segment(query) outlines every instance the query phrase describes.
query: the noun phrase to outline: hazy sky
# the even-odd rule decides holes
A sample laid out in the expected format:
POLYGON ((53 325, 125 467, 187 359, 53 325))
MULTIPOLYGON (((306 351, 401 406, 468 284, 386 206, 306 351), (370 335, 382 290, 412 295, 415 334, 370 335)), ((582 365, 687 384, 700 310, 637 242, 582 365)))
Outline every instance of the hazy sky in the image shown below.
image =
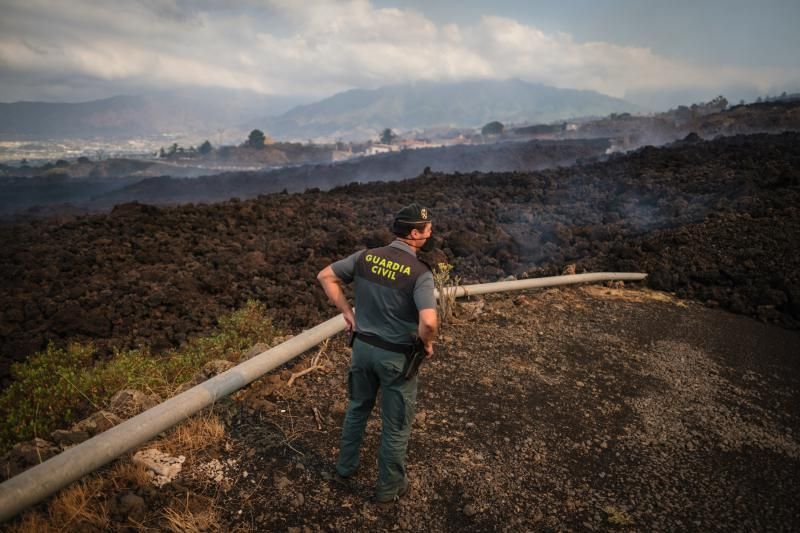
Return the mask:
POLYGON ((590 1, 460 0, 456 2, 377 0, 197 0, 0 0, 0 101, 34 100, 75 101, 175 87, 225 87, 319 98, 353 87, 369 88, 408 81, 513 77, 554 86, 596 90, 617 97, 640 97, 654 91, 690 95, 723 93, 730 97, 800 90, 800 0, 590 1))

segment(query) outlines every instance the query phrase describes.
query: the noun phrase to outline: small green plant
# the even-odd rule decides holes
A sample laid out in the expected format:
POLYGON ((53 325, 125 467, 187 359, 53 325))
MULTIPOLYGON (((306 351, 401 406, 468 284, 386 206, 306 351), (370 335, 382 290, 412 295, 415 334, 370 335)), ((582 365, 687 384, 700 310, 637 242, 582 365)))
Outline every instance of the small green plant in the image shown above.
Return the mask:
POLYGON ((3 393, 0 399, 0 410, 3 424, 0 430, 2 449, 19 440, 45 435, 54 428, 63 426, 73 421, 75 411, 81 404, 86 402, 85 395, 92 401, 98 399, 91 394, 90 376, 83 374, 83 369, 91 363, 94 353, 94 347, 90 344, 73 344, 63 349, 57 349, 51 344, 47 349, 32 356, 24 363, 16 363, 12 365, 11 370, 14 381, 3 393))
POLYGON ((439 296, 438 301, 440 321, 444 324, 452 320, 455 308, 455 303, 457 291, 461 278, 459 275, 451 275, 454 265, 439 262, 433 271, 434 283, 439 296))
POLYGON ((63 428, 98 409, 117 391, 124 388, 135 389, 168 397, 183 383, 191 379, 206 362, 216 359, 237 359, 243 351, 258 342, 270 344, 277 333, 265 307, 261 302, 249 301, 243 308, 219 319, 217 331, 213 335, 192 339, 180 347, 160 355, 154 355, 148 350, 117 350, 113 357, 105 361, 95 361, 95 347, 90 343, 69 345, 65 348, 57 348, 52 344, 45 350, 29 357, 27 361, 12 365, 13 383, 0 394, 0 454, 16 443, 36 436, 47 438, 54 429, 63 428))
POLYGON ((634 522, 626 512, 617 509, 613 506, 609 505, 605 507, 604 506, 603 511, 607 514, 607 518, 610 523, 617 526, 629 526, 634 524, 634 522))

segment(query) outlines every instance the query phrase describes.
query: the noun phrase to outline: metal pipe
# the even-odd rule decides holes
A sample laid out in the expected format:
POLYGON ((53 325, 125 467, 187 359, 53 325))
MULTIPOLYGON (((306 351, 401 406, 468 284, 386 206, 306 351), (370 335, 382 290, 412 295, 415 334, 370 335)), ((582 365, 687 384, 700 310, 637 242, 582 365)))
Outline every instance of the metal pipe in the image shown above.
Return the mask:
POLYGON ((619 273, 601 272, 547 277, 489 283, 445 288, 445 292, 451 292, 454 288, 456 297, 529 289, 589 282, 610 281, 641 281, 648 275, 641 273, 619 273))
MULTIPOLYGON (((0 522, 6 521, 28 507, 37 503, 72 482, 108 463, 220 399, 236 391, 344 329, 345 323, 340 314, 186 391, 84 442, 66 450, 60 454, 0 484, 0 522)), ((472 295, 587 282, 619 280, 642 280, 647 274, 615 273, 595 273, 520 280, 456 287, 456 296, 472 295)))
POLYGON ((60 454, 4 482, 0 487, 0 521, 6 520, 57 491, 72 482, 104 465, 128 451, 143 443, 214 402, 234 392, 342 330, 344 326, 344 320, 340 314, 256 356, 84 442, 66 450, 60 454))

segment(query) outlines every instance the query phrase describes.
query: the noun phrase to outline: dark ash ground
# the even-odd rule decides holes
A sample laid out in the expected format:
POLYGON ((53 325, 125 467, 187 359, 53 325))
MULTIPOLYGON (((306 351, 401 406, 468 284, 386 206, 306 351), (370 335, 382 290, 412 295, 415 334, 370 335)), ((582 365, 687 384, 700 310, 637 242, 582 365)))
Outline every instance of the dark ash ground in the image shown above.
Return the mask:
POLYGON ((226 473, 229 484, 188 485, 190 489, 214 497, 228 529, 237 526, 255 530, 389 530, 436 531, 681 530, 792 530, 800 510, 796 496, 800 487, 800 406, 798 401, 800 337, 797 333, 645 290, 587 287, 491 297, 479 314, 446 329, 435 360, 422 371, 418 409, 408 457, 414 493, 391 510, 381 510, 369 502, 376 476, 379 414, 369 424, 360 474, 351 488, 327 480, 335 459, 344 404, 348 355, 341 346, 329 352, 329 368, 300 378, 291 388, 276 388, 276 377, 253 385, 221 411, 229 413, 229 452, 220 450, 220 461, 236 460, 226 473), (313 409, 320 413, 321 431, 313 409))

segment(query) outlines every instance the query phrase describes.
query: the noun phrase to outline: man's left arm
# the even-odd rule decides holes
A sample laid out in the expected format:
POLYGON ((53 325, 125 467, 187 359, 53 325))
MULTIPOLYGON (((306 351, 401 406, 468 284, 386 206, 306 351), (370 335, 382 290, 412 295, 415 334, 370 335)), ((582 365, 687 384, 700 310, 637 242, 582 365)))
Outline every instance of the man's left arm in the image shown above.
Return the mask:
POLYGON ((429 271, 417 278, 414 290, 414 301, 419 313, 418 335, 422 341, 428 358, 433 355, 433 344, 438 328, 438 319, 434 289, 434 284, 432 275, 429 271))

